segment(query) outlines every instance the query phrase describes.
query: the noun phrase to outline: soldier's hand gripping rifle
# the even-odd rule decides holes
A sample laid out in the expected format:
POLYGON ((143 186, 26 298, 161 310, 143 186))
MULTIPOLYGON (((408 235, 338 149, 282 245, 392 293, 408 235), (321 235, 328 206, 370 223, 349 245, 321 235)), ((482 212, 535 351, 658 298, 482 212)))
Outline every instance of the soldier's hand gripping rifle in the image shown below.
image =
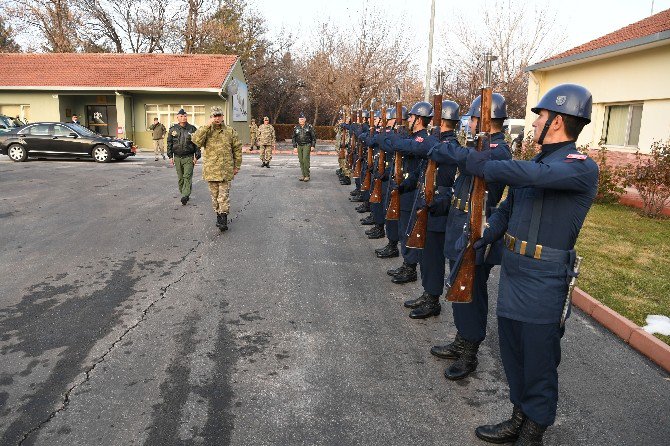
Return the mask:
MULTIPOLYGON (((448 301, 460 303, 468 303, 472 301, 474 286, 476 255, 473 245, 475 241, 481 238, 483 230, 486 193, 486 184, 483 178, 474 176, 471 187, 469 204, 469 221, 466 225, 467 244, 455 262, 454 269, 450 274, 447 285, 449 288, 446 296, 448 301)), ((476 151, 490 150, 491 112, 492 97, 491 78, 491 63, 498 58, 487 52, 484 56, 485 64, 485 80, 481 92, 481 112, 478 124, 479 130, 476 136, 476 151)))
MULTIPOLYGON (((415 223, 406 243, 407 248, 423 249, 425 246, 425 240, 427 228, 428 214, 428 206, 433 202, 436 183, 437 164, 434 160, 429 160, 424 173, 424 183, 422 186, 423 204, 416 212, 415 223)), ((437 91, 434 97, 434 103, 433 126, 432 133, 437 133, 439 139, 442 109, 442 90, 441 73, 438 73, 437 87, 437 91)))
MULTIPOLYGON (((361 189, 363 191, 369 191, 371 188, 372 175, 373 163, 373 148, 370 146, 368 146, 367 151, 367 156, 366 165, 367 163, 366 173, 361 189)), ((370 103, 369 120, 370 129, 369 131, 370 141, 374 134, 374 108, 375 98, 372 98, 370 103)))
MULTIPOLYGON (((399 152, 395 152, 394 157, 393 179, 396 185, 396 188, 392 189, 390 195, 390 200, 386 216, 386 220, 399 220, 400 214, 400 195, 397 187, 401 184, 403 179, 402 164, 402 154, 399 152)), ((402 101, 401 102, 400 88, 396 87, 397 94, 396 109, 396 132, 400 134, 403 124, 402 101)))
MULTIPOLYGON (((383 195, 382 186, 383 178, 386 167, 385 152, 380 146, 377 168, 377 179, 375 177, 373 189, 369 202, 372 203, 382 203, 382 193, 383 195)), ((387 121, 386 116, 386 107, 385 96, 382 97, 381 112, 381 124, 380 122, 382 137, 383 137, 386 130, 387 121)))

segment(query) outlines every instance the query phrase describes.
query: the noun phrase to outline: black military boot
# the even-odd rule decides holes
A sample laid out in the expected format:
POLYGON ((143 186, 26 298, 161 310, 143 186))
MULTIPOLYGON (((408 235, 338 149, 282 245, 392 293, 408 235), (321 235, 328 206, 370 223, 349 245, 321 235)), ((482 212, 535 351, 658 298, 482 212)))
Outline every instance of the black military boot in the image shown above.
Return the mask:
POLYGON ((182 196, 180 200, 182 205, 186 205, 189 200, 189 196, 182 196))
POLYGON ((547 427, 541 426, 528 418, 526 418, 521 429, 521 431, 517 440, 514 444, 514 446, 543 446, 543 435, 547 427))
POLYGON ((416 268, 417 264, 406 264, 406 268, 401 272, 392 278, 392 282, 398 284, 402 284, 410 282, 413 282, 417 280, 417 273, 416 268))
POLYGON ((400 253, 397 247, 397 242, 390 242, 384 247, 379 250, 375 250, 375 253, 378 258, 390 258, 399 257, 400 253))
POLYGON ((370 232, 366 231, 366 234, 369 239, 377 239, 385 237, 384 225, 375 225, 370 232))
POLYGON ((227 230, 228 229, 227 220, 227 214, 223 213, 217 215, 217 226, 220 230, 222 232, 227 230))
POLYGON ((362 194, 358 194, 353 196, 348 199, 352 202, 356 202, 360 203, 368 201, 364 198, 363 198, 362 194))
POLYGON ((477 427, 475 431, 476 436, 482 440, 491 443, 496 443, 498 444, 514 442, 519 436, 526 417, 519 406, 514 406, 512 415, 510 419, 494 425, 485 425, 477 427))
POLYGON ((387 270, 387 274, 391 276, 395 276, 399 274, 403 271, 405 270, 407 264, 404 261, 403 264, 399 267, 395 269, 393 269, 387 270))
POLYGON ((426 292, 424 291, 422 295, 415 299, 408 300, 403 303, 404 307, 412 309, 420 307, 427 300, 430 295, 426 292))
POLYGON ((449 344, 443 345, 436 345, 431 348, 430 353, 435 356, 440 358, 447 359, 458 359, 462 353, 464 340, 458 332, 454 340, 454 341, 449 344))
POLYGON ((478 363, 477 354, 480 342, 471 342, 464 339, 463 342, 463 349, 459 358, 449 367, 444 372, 445 377, 450 380, 459 380, 465 378, 471 373, 476 370, 478 363))
POLYGON ((439 301, 439 296, 432 295, 428 295, 428 297, 422 305, 410 312, 409 317, 413 319, 424 319, 433 316, 438 316, 441 311, 441 305, 439 301))
POLYGON ((350 192, 350 196, 356 196, 360 194, 361 193, 360 190, 356 189, 354 189, 354 190, 350 192))
MULTIPOLYGON (((360 222, 363 225, 373 225, 374 223, 374 219, 372 215, 371 214, 361 219, 360 222)), ((367 235, 367 230, 366 233, 367 235)))
POLYGON ((360 205, 355 208, 355 210, 359 213, 364 213, 369 212, 371 211, 369 203, 367 200, 363 200, 364 202, 360 205))
POLYGON ((351 185, 351 180, 349 177, 345 176, 343 176, 342 178, 341 176, 340 183, 342 185, 351 185))
POLYGON ((336 168, 336 173, 338 176, 342 176, 342 170, 343 169, 339 168, 337 170, 336 168))

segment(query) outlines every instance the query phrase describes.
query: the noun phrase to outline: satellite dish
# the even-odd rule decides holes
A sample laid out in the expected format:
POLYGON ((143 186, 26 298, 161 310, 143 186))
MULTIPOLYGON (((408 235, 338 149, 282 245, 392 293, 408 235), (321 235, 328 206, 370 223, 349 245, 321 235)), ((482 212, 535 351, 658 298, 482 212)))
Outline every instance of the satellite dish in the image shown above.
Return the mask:
POLYGON ((238 82, 237 80, 233 78, 227 87, 227 91, 229 95, 236 95, 238 92, 238 82))

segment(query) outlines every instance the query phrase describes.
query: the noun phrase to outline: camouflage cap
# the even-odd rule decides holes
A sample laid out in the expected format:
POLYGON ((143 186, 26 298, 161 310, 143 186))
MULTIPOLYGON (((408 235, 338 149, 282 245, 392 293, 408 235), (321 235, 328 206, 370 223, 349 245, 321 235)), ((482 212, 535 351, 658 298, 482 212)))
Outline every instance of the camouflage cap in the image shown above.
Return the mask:
POLYGON ((221 107, 217 106, 212 106, 211 109, 211 116, 223 115, 223 111, 221 107))

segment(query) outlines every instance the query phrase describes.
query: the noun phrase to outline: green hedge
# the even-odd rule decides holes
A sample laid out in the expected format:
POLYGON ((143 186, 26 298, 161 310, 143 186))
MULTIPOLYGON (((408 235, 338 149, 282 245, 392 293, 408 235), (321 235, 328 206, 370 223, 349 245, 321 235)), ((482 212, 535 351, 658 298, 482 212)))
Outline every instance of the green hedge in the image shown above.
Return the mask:
MULTIPOLYGON (((287 140, 291 140, 295 124, 274 124, 273 126, 275 129, 276 137, 278 141, 287 140)), ((331 126, 315 126, 316 135, 318 140, 335 140, 335 135, 334 128, 331 126)))

